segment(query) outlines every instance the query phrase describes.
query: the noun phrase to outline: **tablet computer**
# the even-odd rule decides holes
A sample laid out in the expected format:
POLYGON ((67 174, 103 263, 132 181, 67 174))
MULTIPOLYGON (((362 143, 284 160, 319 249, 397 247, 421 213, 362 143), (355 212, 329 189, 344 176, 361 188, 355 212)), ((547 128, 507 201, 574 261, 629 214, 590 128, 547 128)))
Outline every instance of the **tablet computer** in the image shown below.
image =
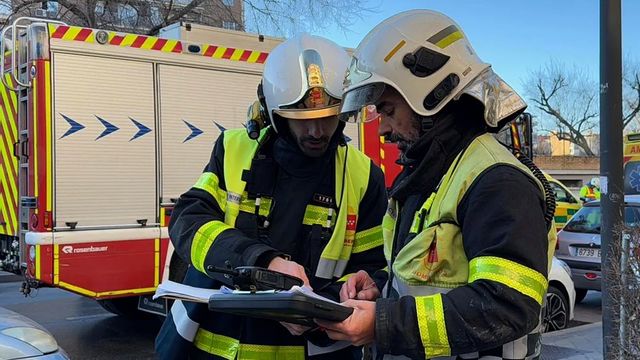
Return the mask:
POLYGON ((250 317, 268 319, 310 326, 317 326, 313 320, 315 318, 338 322, 345 320, 353 312, 352 308, 299 293, 287 292, 276 292, 267 294, 214 294, 210 297, 208 305, 209 310, 250 317))

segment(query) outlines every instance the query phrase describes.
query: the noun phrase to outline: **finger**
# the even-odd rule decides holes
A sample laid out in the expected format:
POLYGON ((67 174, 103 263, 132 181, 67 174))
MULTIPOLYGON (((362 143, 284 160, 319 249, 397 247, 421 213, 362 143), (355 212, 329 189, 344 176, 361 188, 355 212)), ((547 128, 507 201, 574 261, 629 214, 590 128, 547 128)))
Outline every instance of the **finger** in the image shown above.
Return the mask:
POLYGON ((354 308, 358 308, 359 306, 357 305, 361 303, 361 300, 350 299, 341 303, 341 305, 354 308))
POLYGON ((339 295, 340 301, 341 302, 345 301, 349 299, 347 282, 345 282, 341 288, 340 291, 339 295))
POLYGON ((355 297, 357 292, 357 282, 358 284, 357 274, 349 278, 345 284, 347 288, 347 299, 351 299, 355 297))
POLYGON ((370 289, 369 289, 358 292, 356 299, 361 300, 367 300, 372 301, 376 299, 380 296, 380 291, 376 288, 372 288, 370 289))

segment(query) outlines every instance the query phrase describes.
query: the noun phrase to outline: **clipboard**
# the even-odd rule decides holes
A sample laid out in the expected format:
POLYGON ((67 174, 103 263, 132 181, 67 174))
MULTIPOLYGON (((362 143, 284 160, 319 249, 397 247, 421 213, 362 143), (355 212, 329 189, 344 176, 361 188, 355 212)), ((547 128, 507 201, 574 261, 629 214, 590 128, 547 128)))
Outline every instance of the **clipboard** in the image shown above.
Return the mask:
POLYGON ((314 318, 337 322, 343 321, 352 314, 353 308, 343 306, 339 304, 306 295, 302 293, 285 291, 265 294, 233 294, 217 293, 210 296, 208 306, 210 311, 220 312, 249 317, 267 319, 292 323, 315 327, 314 318))

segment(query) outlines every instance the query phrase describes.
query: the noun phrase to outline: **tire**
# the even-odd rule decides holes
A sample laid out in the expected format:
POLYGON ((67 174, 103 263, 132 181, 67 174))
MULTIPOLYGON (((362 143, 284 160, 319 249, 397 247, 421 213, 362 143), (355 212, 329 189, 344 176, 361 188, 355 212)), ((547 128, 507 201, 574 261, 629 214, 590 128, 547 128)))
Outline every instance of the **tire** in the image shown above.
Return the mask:
POLYGON ((581 302, 586 297, 587 293, 588 290, 584 289, 575 289, 576 295, 575 300, 575 304, 577 304, 581 302))
POLYGON ((570 309, 570 305, 567 297, 562 290, 553 285, 550 285, 547 292, 545 305, 543 309, 543 333, 559 330, 566 329, 569 323, 570 309))
POLYGON ((133 296, 131 297, 127 297, 111 299, 97 300, 98 304, 107 311, 120 316, 133 319, 138 319, 143 318, 148 316, 149 314, 143 311, 138 310, 138 296, 133 296))

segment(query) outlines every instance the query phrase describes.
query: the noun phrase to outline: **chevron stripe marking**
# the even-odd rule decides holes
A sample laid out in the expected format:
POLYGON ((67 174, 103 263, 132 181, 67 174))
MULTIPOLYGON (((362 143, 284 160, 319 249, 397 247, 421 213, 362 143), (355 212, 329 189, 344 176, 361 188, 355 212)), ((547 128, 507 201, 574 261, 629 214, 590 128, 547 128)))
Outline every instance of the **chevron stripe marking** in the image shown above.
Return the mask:
POLYGON ((234 48, 227 48, 222 56, 222 58, 226 59, 230 59, 233 54, 235 50, 234 48))
POLYGON ((241 61, 246 62, 249 58, 252 53, 252 51, 247 50, 243 50, 241 55, 239 59, 239 61, 241 61))
POLYGON ((216 51, 218 47, 213 45, 209 45, 205 51, 203 55, 204 56, 208 57, 212 57, 215 52, 216 51))
MULTIPOLYGON (((109 40, 107 44, 124 47, 130 47, 151 50, 166 52, 179 53, 183 53, 183 45, 181 41, 133 34, 120 34, 113 32, 109 32, 109 40)), ((202 56, 218 59, 225 59, 233 61, 237 61, 262 64, 266 61, 269 53, 244 49, 230 48, 205 44, 202 56)), ((60 25, 56 26, 51 23, 50 28, 51 38, 95 43, 95 29, 60 25)))
POLYGON ((139 48, 143 45, 147 38, 148 37, 142 36, 137 36, 137 37, 133 43, 132 42, 131 47, 138 48, 139 48))
POLYGON ((269 53, 261 52, 256 62, 261 64, 265 62, 267 58, 268 54, 269 53))
POLYGON ((160 38, 155 42, 151 48, 151 49, 156 50, 162 50, 164 46, 167 42, 167 40, 165 39, 160 38))
POLYGON ((51 36, 54 38, 62 38, 67 31, 69 30, 69 26, 58 26, 51 36))
POLYGON ((85 41, 91 34, 92 36, 92 30, 90 29, 84 28, 76 35, 75 40, 80 41, 85 41))
POLYGON ((120 45, 124 39, 124 37, 119 35, 116 35, 111 39, 110 44, 115 45, 120 45))

